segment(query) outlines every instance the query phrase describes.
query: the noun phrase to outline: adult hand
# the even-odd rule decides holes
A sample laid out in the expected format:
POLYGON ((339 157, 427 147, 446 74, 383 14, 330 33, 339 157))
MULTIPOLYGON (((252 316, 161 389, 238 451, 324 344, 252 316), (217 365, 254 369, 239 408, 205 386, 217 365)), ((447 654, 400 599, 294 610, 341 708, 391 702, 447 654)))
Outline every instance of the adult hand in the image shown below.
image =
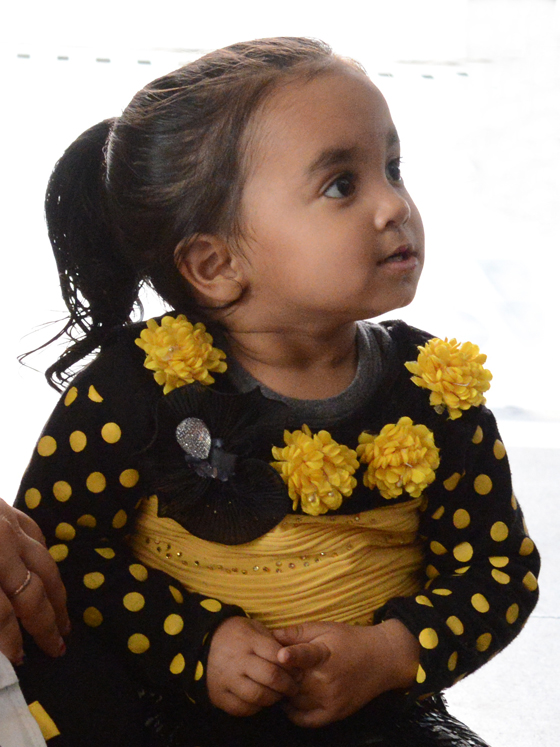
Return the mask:
POLYGON ((295 696, 298 690, 298 686, 294 678, 278 663, 277 654, 281 647, 267 628, 261 622, 241 617, 232 617, 222 622, 213 635, 208 658, 207 671, 207 686, 210 699, 214 705, 234 716, 250 716, 286 697, 295 696))
POLYGON ((62 655, 66 649, 62 636, 70 632, 70 623, 66 607, 66 593, 55 562, 48 552, 44 538, 37 524, 28 516, 0 499, 0 649, 14 665, 21 663, 24 656, 20 624, 30 633, 43 651, 52 656, 62 655))
POLYGON ((288 717, 297 725, 307 727, 319 727, 347 717, 387 690, 406 688, 413 684, 418 664, 419 644, 403 624, 396 620, 390 620, 380 626, 355 626, 343 623, 320 622, 310 623, 273 631, 275 638, 283 646, 278 653, 278 660, 287 670, 299 675, 299 692, 290 698, 285 707, 288 717))

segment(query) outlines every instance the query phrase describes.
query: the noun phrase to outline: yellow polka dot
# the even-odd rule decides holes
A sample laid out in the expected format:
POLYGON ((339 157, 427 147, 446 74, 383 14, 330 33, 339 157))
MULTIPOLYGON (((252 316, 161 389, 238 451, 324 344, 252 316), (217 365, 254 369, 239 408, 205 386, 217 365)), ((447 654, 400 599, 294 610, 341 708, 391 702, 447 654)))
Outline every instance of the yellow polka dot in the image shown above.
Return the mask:
POLYGON ((457 684, 459 682, 467 676, 467 673, 464 673, 460 675, 455 679, 453 684, 457 684))
POLYGON ((522 524, 524 531, 524 532, 527 536, 529 533, 525 518, 523 518, 522 524))
POLYGON ((508 537, 509 531, 508 527, 504 522, 498 521, 493 524, 490 531, 490 534, 493 540, 497 542, 504 541, 508 537))
POLYGON ((122 435, 121 428, 117 424, 113 422, 109 422, 104 425, 101 431, 102 439, 108 443, 113 444, 119 441, 122 435))
POLYGON ((462 635, 464 632, 464 628, 463 624, 457 616, 451 616, 446 619, 446 624, 455 635, 462 635))
POLYGON ((493 569, 491 573, 492 577, 499 583, 504 585, 509 583, 511 579, 509 575, 497 569, 493 569))
POLYGON ((427 597, 423 595, 418 595, 415 599, 417 603, 426 606, 433 607, 431 600, 427 597))
POLYGON ((25 501, 26 505, 29 509, 33 509, 37 507, 40 503, 42 498, 40 491, 35 488, 31 488, 26 491, 25 496, 25 501))
POLYGON ((171 585, 170 584, 169 589, 174 599, 177 603, 181 604, 185 601, 183 595, 180 590, 175 587, 171 585))
POLYGON ((534 591, 538 588, 538 584, 537 580, 535 576, 532 572, 528 572, 524 577, 522 582, 525 587, 530 591, 534 591))
POLYGON ((70 447, 75 453, 80 452, 84 450, 87 444, 87 439, 86 435, 81 431, 77 430, 72 432, 69 438, 70 447))
POLYGON ((99 626, 103 621, 103 617, 101 612, 97 608, 93 607, 88 607, 83 614, 83 619, 86 625, 94 628, 99 626))
POLYGON ((502 568, 508 565, 509 561, 509 558, 505 556, 493 556, 488 558, 492 565, 497 568, 502 568))
POLYGON ((97 522, 94 516, 90 514, 85 514, 78 518, 77 523, 80 526, 91 528, 95 528, 97 523, 97 522))
POLYGON ((145 635, 136 633, 130 636, 128 640, 128 647, 131 652, 137 654, 141 654, 148 650, 150 646, 150 641, 145 635))
POLYGON ((506 619, 509 624, 515 623, 518 618, 519 614, 519 604, 512 604, 508 609, 506 613, 506 619))
POLYGON ((470 569, 470 566, 466 566, 464 567, 456 568, 454 574, 455 576, 464 574, 465 573, 470 569))
POLYGON ((439 640, 436 631, 432 628, 424 628, 419 635, 419 640, 420 644, 423 648, 431 650, 437 647, 439 640))
POLYGON ((459 509, 454 512, 453 518, 453 523, 456 528, 461 529, 466 528, 470 523, 471 519, 469 513, 464 509, 459 509))
POLYGON ((492 482, 489 476, 484 474, 480 474, 475 478, 474 483, 474 488, 476 492, 480 495, 487 495, 492 489, 492 482))
POLYGON ((137 580, 141 582, 145 581, 148 577, 148 572, 145 566, 141 564, 136 563, 129 566, 129 571, 133 577, 137 580))
POLYGON ((179 674, 183 672, 185 668, 185 660, 183 655, 179 653, 173 659, 170 665, 169 669, 172 674, 179 674))
POLYGON ((126 609, 132 612, 136 612, 142 609, 145 605, 145 599, 143 595, 137 592, 130 592, 124 596, 123 600, 123 604, 126 609))
POLYGON ((453 671, 456 669, 458 657, 458 652, 453 652, 449 658, 448 661, 448 669, 449 671, 453 671))
POLYGON ((49 552, 52 558, 57 562, 63 561, 67 557, 69 552, 68 547, 64 544, 58 544, 50 547, 49 552))
POLYGON ((426 673, 422 666, 420 665, 419 664, 416 676, 416 680, 419 684, 423 684, 425 682, 426 678, 426 673))
POLYGON ((211 612, 219 612, 222 608, 222 604, 218 600, 212 599, 205 599, 200 602, 200 605, 205 609, 211 612))
POLYGON ((457 486, 461 478, 461 474, 456 472, 448 478, 443 482, 444 487, 449 491, 453 491, 457 486))
POLYGON ((440 506, 432 515, 432 519, 438 520, 442 517, 445 511, 445 510, 444 506, 440 506))
POLYGON ((516 498, 514 494, 512 494, 511 499, 511 504, 513 509, 516 510, 517 510, 518 506, 516 498))
POLYGON ((446 553, 447 553, 447 549, 440 543, 436 541, 432 541, 430 544, 430 548, 433 553, 437 555, 442 555, 446 553))
POLYGON ((489 633, 485 633, 480 635, 477 639, 476 643, 476 647, 479 652, 483 652, 488 649, 492 641, 492 635, 489 633))
POLYGON ((437 594, 435 595, 447 596, 452 594, 452 591, 448 589, 442 588, 436 588, 438 589, 434 589, 432 593, 437 594))
POLYGON ((431 579, 437 577, 439 574, 439 572, 433 565, 429 564, 426 568, 426 573, 427 577, 431 579))
POLYGON ((99 572, 90 572, 92 573, 85 574, 83 578, 83 582, 86 587, 90 589, 96 589, 100 587, 104 582, 105 578, 103 574, 99 572))
POLYGON ((86 485, 89 491, 96 494, 102 492, 106 487, 106 479, 104 475, 100 472, 92 472, 88 477, 86 481, 86 485))
POLYGON ((483 438, 483 432, 481 427, 477 426, 476 430, 472 438, 472 442, 475 444, 479 444, 482 442, 483 438))
POLYGON ((127 469, 122 472, 119 477, 119 481, 123 487, 129 488, 133 487, 138 483, 139 479, 139 474, 137 470, 133 469, 127 469))
POLYGON ((40 456, 47 457, 51 455, 56 451, 57 447, 56 441, 53 437, 49 436, 43 436, 39 441, 37 446, 37 450, 40 456))
POLYGON ((76 532, 74 528, 68 523, 63 522, 58 524, 55 531, 55 536, 59 539, 65 541, 69 541, 75 538, 76 532))
POLYGON ((127 515, 125 511, 121 508, 115 515, 112 521, 112 525, 114 529, 119 529, 125 526, 127 522, 127 515))
POLYGON ((95 548, 95 552, 105 559, 112 559, 114 558, 116 553, 115 552, 112 548, 105 547, 103 548, 95 548))
POLYGON ((472 559, 473 553, 473 548, 471 544, 467 542, 463 542, 456 546, 453 550, 453 554, 456 560, 460 562, 467 562, 472 559))
POLYGON ((485 613, 489 610, 490 606, 486 598, 482 594, 476 593, 471 598, 471 604, 478 612, 485 613))
POLYGON ((500 460, 504 458, 506 454, 506 451, 504 445, 501 440, 497 439, 494 444, 493 448, 493 452, 496 459, 500 460))
POLYGON ((198 681, 203 677, 204 673, 204 669, 202 663, 198 660, 196 667, 194 677, 195 681, 198 681))
POLYGON ((103 401, 103 397, 101 396, 93 385, 92 384, 89 388, 88 393, 88 398, 93 401, 99 403, 103 401))
POLYGON ((171 614, 165 619, 164 624, 164 631, 169 635, 176 635, 180 633, 184 627, 184 623, 183 619, 180 615, 176 614, 171 614))
POLYGON ((525 537, 522 542, 519 552, 520 556, 527 556, 533 553, 535 547, 533 541, 529 537, 525 537))
POLYGON ((64 402, 65 406, 69 406, 70 405, 74 402, 78 395, 78 391, 76 387, 72 386, 68 391, 65 397, 64 402))
POLYGON ((70 485, 65 481, 56 481, 53 486, 53 494, 56 499, 60 502, 64 502, 68 501, 72 494, 72 489, 70 485))

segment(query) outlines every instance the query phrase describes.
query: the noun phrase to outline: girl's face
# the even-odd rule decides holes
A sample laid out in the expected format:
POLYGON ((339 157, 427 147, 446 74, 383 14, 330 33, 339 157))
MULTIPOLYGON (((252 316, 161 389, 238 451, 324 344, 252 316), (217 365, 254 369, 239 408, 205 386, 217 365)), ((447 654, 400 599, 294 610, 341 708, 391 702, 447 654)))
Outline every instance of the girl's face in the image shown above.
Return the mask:
POLYGON ((248 174, 241 205, 243 232, 242 248, 248 264, 248 290, 245 299, 256 323, 272 331, 309 323, 327 326, 370 318, 412 302, 423 265, 424 239, 421 218, 401 179, 399 165, 399 140, 384 97, 364 74, 342 64, 331 73, 290 84, 274 93, 256 119, 250 142, 248 174))

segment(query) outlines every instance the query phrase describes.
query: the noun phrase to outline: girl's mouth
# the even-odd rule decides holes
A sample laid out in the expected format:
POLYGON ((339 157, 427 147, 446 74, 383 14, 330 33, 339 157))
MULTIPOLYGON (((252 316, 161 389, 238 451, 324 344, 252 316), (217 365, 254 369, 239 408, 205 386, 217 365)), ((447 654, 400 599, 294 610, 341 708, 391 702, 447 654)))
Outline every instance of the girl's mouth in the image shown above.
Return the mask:
POLYGON ((410 245, 405 245, 400 247, 388 257, 382 261, 382 264, 389 263, 401 263, 416 257, 416 253, 415 253, 410 245))

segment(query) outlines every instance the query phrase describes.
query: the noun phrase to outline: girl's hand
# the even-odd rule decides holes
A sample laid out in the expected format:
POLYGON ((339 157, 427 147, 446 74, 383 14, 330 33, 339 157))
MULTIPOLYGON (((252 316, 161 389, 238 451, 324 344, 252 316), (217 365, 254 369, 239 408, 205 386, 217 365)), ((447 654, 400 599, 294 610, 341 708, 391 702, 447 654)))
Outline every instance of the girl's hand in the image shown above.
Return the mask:
POLYGON ((413 684, 418 666, 419 644, 403 624, 396 620, 390 620, 380 625, 362 627, 341 623, 317 622, 274 631, 275 639, 284 646, 278 653, 278 661, 289 671, 300 678, 299 693, 290 697, 286 707, 287 716, 298 726, 317 727, 345 718, 385 691, 409 687, 413 684))
POLYGON ((65 646, 62 637, 70 632, 70 623, 66 609, 66 593, 55 562, 47 550, 44 538, 37 524, 29 517, 0 499, 0 651, 5 654, 12 663, 19 664, 23 659, 22 639, 19 623, 33 636, 37 644, 50 656, 59 656, 64 652, 65 646))
POLYGON ((294 697, 297 693, 298 687, 293 676, 282 668, 277 656, 281 647, 272 634, 264 625, 257 621, 241 617, 232 617, 223 622, 214 633, 210 647, 207 668, 207 686, 210 699, 213 704, 233 716, 247 716, 255 714, 263 708, 272 705, 284 697, 294 697))

